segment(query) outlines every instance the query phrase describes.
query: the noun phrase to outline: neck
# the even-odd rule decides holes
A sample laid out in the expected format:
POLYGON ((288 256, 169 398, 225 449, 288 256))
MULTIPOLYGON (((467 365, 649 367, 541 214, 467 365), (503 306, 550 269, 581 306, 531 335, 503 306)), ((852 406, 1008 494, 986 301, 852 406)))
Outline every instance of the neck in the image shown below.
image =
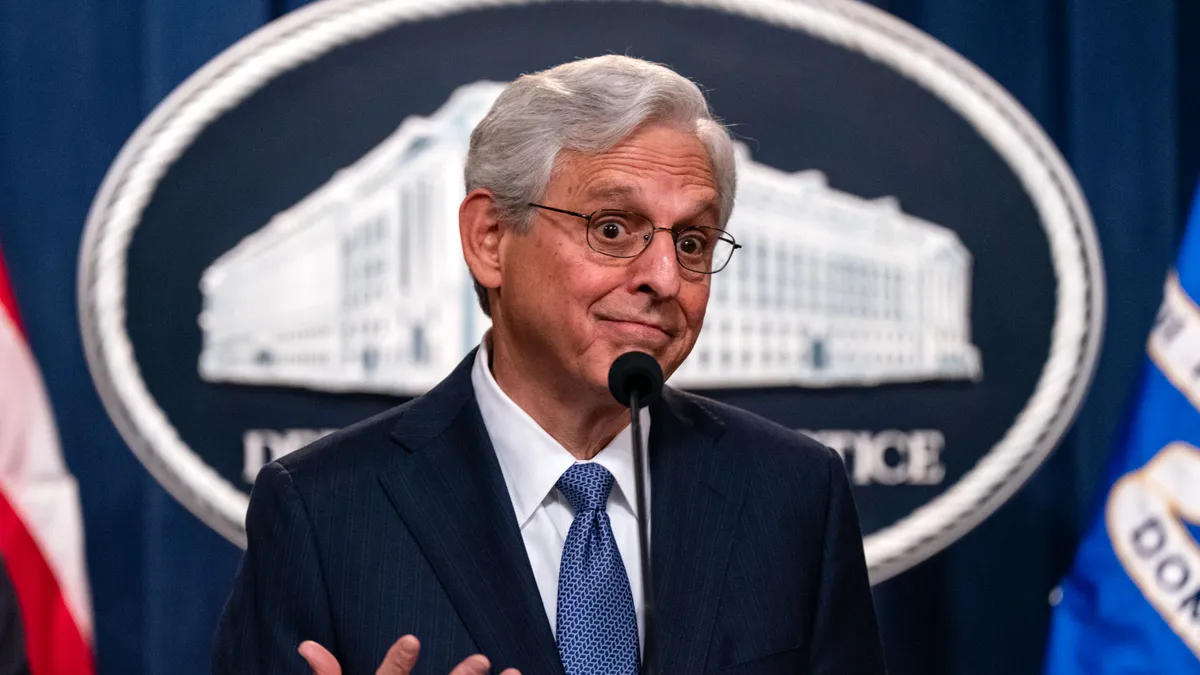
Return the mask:
POLYGON ((628 409, 614 401, 607 390, 599 391, 572 381, 551 364, 552 359, 537 358, 527 349, 520 349, 515 340, 506 339, 502 333, 493 329, 483 348, 490 348, 489 361, 493 377, 503 392, 576 459, 591 460, 630 422, 628 409))

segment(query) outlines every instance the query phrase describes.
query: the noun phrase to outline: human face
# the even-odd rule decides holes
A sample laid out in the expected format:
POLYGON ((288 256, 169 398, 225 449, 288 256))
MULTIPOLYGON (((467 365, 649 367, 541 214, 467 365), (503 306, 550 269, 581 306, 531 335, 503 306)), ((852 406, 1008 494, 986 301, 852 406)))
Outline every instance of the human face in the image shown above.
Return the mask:
MULTIPOLYGON (((689 354, 700 332, 708 300, 710 276, 686 271, 678 265, 671 236, 657 231, 648 248, 634 259, 618 259, 595 252, 586 244, 584 223, 577 217, 539 210, 529 234, 504 237, 501 247, 501 304, 496 317, 497 329, 506 331, 533 367, 574 386, 606 391, 608 370, 617 356, 634 349, 654 355, 668 378, 689 354)), ((659 227, 718 226, 718 193, 705 147, 695 135, 665 126, 649 126, 637 131, 607 153, 591 156, 564 150, 540 203, 584 213, 602 209, 619 209, 641 213, 659 227)))

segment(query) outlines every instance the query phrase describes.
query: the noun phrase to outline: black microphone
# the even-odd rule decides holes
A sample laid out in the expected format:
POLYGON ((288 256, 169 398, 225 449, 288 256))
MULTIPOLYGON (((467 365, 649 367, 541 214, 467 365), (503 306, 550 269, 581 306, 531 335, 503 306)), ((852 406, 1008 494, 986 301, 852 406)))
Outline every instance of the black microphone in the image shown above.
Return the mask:
POLYGON ((640 423, 640 409, 657 401, 661 393, 664 379, 660 366, 652 356, 643 352, 631 351, 619 356, 610 368, 608 382, 610 391, 616 400, 631 411, 632 442, 636 489, 637 518, 642 576, 642 588, 644 612, 644 645, 639 671, 640 675, 654 675, 654 657, 655 611, 653 590, 654 586, 649 551, 649 542, 645 493, 645 451, 643 447, 640 423))

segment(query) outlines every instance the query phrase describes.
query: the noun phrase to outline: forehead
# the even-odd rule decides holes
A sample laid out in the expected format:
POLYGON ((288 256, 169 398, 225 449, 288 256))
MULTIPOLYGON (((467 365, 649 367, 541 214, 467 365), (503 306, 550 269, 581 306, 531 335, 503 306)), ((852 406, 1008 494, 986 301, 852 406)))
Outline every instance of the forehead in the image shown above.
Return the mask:
POLYGON ((548 192, 562 192, 579 202, 633 205, 640 201, 668 199, 715 203, 717 194, 716 182, 706 148, 697 136, 677 129, 658 126, 639 130, 607 152, 589 155, 573 151, 563 151, 548 192))

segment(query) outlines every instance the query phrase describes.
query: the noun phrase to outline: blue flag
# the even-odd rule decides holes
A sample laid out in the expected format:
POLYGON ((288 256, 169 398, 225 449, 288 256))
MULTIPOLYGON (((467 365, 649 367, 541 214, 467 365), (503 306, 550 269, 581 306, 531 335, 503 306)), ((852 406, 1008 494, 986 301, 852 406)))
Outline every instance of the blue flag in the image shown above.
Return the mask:
POLYGON ((1200 195, 1198 191, 1175 270, 1168 275, 1163 302, 1147 345, 1148 359, 1123 440, 1113 449, 1102 507, 1084 537, 1054 613, 1045 671, 1047 675, 1116 675, 1145 674, 1200 675, 1200 303, 1200 195))

